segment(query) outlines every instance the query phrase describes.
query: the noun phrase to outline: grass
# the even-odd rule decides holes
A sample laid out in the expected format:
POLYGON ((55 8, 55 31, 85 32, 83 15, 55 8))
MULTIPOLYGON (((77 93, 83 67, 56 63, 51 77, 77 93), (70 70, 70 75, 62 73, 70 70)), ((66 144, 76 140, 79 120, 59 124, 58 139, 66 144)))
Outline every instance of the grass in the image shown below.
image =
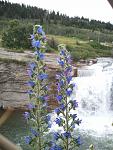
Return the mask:
POLYGON ((88 41, 82 40, 76 37, 67 37, 63 36, 51 35, 47 35, 48 38, 54 38, 55 41, 59 44, 66 44, 67 48, 71 53, 75 61, 77 61, 81 59, 95 58, 98 57, 112 57, 113 55, 113 45, 110 44, 112 43, 108 43, 108 47, 105 46, 93 41, 92 42, 88 41))
POLYGON ((64 43, 64 44, 68 45, 72 45, 73 46, 77 45, 77 41, 79 41, 79 43, 87 43, 87 41, 83 41, 75 37, 67 37, 63 36, 51 35, 47 35, 48 38, 52 38, 52 37, 60 44, 64 43))

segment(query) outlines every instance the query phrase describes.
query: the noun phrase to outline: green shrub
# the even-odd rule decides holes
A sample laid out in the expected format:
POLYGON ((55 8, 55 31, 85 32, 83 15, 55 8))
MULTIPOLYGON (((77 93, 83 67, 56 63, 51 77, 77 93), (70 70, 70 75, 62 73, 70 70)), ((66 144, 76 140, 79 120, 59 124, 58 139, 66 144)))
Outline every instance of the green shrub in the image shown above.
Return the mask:
POLYGON ((12 21, 9 24, 9 28, 4 31, 2 35, 2 46, 5 47, 13 49, 25 49, 30 48, 30 44, 31 45, 29 40, 30 34, 31 32, 32 34, 32 25, 24 25, 18 24, 20 23, 16 20, 12 21))
POLYGON ((79 61, 81 58, 81 52, 77 51, 73 51, 72 50, 71 55, 74 61, 79 61))
POLYGON ((111 49, 111 47, 103 45, 99 44, 101 43, 96 42, 92 41, 94 42, 90 42, 91 47, 96 48, 94 49, 98 49, 109 50, 111 49))
POLYGON ((80 59, 84 59, 85 60, 89 58, 96 58, 98 56, 95 51, 81 50, 75 50, 77 51, 72 51, 71 54, 73 58, 74 61, 79 61, 80 59))
POLYGON ((71 45, 66 45, 66 49, 68 49, 68 51, 73 52, 71 51, 75 51, 76 48, 72 45, 70 44, 71 45))

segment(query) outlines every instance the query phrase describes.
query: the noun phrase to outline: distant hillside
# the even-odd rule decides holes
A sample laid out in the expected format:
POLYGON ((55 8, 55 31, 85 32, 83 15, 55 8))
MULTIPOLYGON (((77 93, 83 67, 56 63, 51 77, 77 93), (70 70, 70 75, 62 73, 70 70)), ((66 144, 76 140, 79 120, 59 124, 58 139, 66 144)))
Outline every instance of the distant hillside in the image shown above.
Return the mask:
POLYGON ((54 24, 60 24, 62 25, 75 27, 80 28, 91 29, 92 31, 99 30, 101 31, 106 30, 113 30, 113 25, 108 22, 108 23, 103 22, 94 20, 88 21, 90 20, 83 17, 70 17, 63 14, 58 13, 60 12, 55 13, 55 11, 49 12, 46 10, 41 8, 29 6, 27 4, 27 6, 23 4, 21 5, 16 3, 12 3, 5 1, 1 0, 3 1, 0 1, 0 18, 2 19, 6 18, 15 19, 37 19, 42 25, 45 22, 49 24, 53 23, 54 24))
POLYGON ((62 43, 66 44, 67 49, 70 51, 74 61, 78 61, 82 59, 85 60, 85 59, 101 57, 113 57, 113 26, 112 24, 94 20, 89 21, 89 19, 76 17, 72 18, 63 14, 58 13, 60 12, 55 13, 55 11, 50 12, 44 9, 36 7, 29 6, 12 3, 5 1, 1 0, 3 1, 0 1, 0 47, 5 48, 10 51, 19 52, 25 52, 26 49, 32 49, 30 39, 29 41, 30 34, 32 34, 33 25, 36 24, 40 24, 42 25, 47 36, 47 39, 46 52, 53 53, 57 53, 58 51, 58 44, 62 43))

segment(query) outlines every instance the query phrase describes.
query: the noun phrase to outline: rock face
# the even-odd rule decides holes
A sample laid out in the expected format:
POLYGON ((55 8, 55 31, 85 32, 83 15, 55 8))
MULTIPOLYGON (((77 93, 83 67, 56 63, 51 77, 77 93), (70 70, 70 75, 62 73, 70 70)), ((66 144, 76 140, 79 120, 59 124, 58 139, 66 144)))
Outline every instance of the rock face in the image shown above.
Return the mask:
MULTIPOLYGON (((26 105, 28 102, 29 98, 27 93, 26 92, 28 88, 27 84, 26 83, 29 79, 29 78, 27 74, 28 62, 32 61, 33 55, 31 52, 21 53, 22 54, 18 53, 8 52, 1 49, 0 50, 0 107, 3 107, 7 108, 7 107, 23 109, 26 105)), ((57 62, 56 59, 58 56, 55 54, 46 54, 45 58, 45 62, 47 65, 48 69, 48 73, 51 79, 53 77, 56 72, 58 68, 57 62)))
POLYGON ((25 65, 21 65, 13 63, 9 63, 1 61, 0 62, 0 105, 6 107, 4 108, 10 107, 17 108, 21 108, 25 106, 28 102, 28 95, 26 94, 27 88, 27 86, 25 85, 28 78, 26 72, 26 67, 25 65))
MULTIPOLYGON (((7 52, 6 50, 0 49, 0 107, 4 107, 7 108, 7 107, 14 108, 25 109, 27 104, 28 104, 29 98, 27 93, 26 92, 28 89, 28 87, 26 83, 29 79, 29 78, 27 74, 28 64, 28 62, 32 61, 33 57, 33 53, 29 51, 24 52, 26 53, 21 53, 7 52)), ((51 92, 52 93, 54 93, 55 89, 54 82, 55 84, 55 75, 58 70, 57 57, 59 56, 56 54, 46 54, 45 56, 45 60, 44 60, 48 68, 47 70, 49 75, 52 87, 51 92)), ((53 97, 51 97, 51 99, 49 102, 49 104, 53 106, 57 104, 53 97)))

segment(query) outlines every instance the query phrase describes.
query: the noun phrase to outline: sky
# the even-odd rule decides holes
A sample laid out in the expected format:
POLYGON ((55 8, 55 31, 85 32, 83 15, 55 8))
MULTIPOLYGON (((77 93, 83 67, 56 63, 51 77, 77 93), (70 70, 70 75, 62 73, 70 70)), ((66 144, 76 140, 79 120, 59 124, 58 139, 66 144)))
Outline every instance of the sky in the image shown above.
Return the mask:
POLYGON ((107 0, 9 0, 9 2, 18 3, 22 4, 23 3, 28 5, 35 6, 46 9, 50 11, 55 10, 56 12, 59 11, 59 12, 67 15, 71 17, 77 16, 82 17, 82 16, 86 18, 98 20, 106 22, 111 22, 113 25, 113 10, 111 6, 110 5, 107 0))

